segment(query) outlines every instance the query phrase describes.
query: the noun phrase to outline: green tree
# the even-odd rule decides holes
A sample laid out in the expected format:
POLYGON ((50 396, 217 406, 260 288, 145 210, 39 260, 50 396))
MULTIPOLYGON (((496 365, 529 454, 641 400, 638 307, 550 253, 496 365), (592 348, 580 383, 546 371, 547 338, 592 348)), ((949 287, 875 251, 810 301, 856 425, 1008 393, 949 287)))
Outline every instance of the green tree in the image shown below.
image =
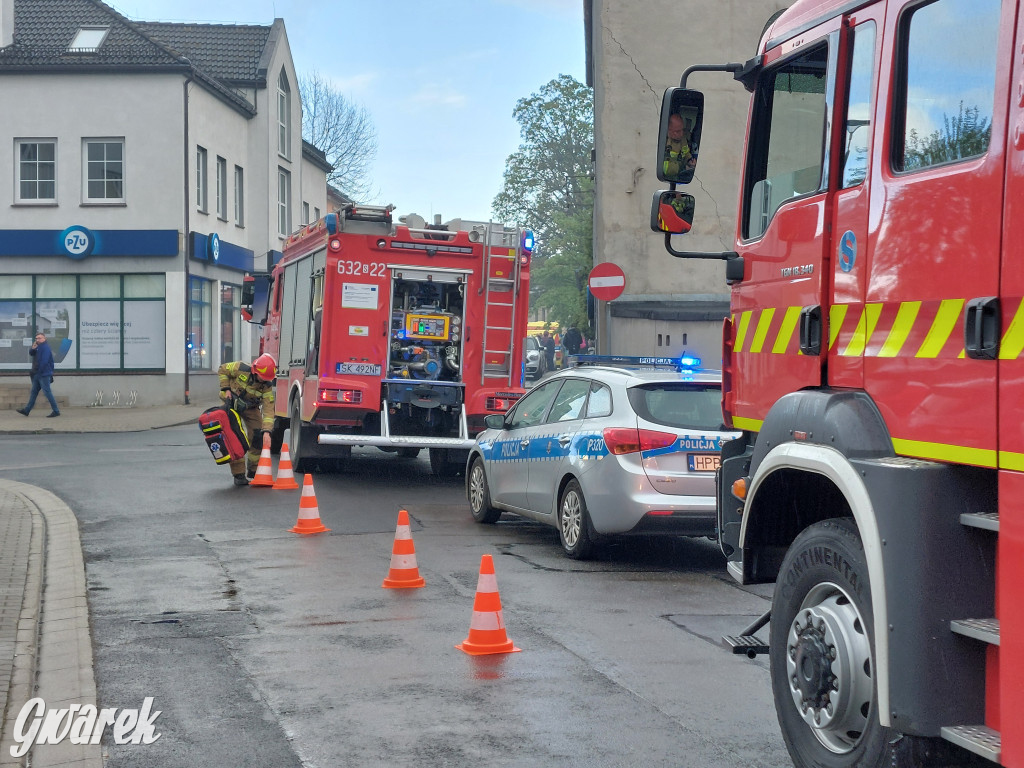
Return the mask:
POLYGON ((965 107, 962 100, 959 105, 958 114, 952 117, 944 113, 942 129, 936 130, 926 137, 921 137, 914 128, 909 132, 906 142, 904 161, 904 170, 911 170, 958 160, 983 154, 988 148, 991 136, 991 119, 980 116, 979 107, 965 107))
POLYGON ((593 90, 568 75, 559 75, 533 94, 517 102, 512 114, 520 126, 522 142, 518 150, 509 156, 502 189, 495 198, 492 206, 495 219, 530 227, 534 230, 537 241, 532 272, 531 300, 534 306, 549 308, 554 317, 564 324, 576 320, 585 331, 586 321, 586 279, 593 262, 592 242, 593 184, 592 178, 593 126, 593 90))

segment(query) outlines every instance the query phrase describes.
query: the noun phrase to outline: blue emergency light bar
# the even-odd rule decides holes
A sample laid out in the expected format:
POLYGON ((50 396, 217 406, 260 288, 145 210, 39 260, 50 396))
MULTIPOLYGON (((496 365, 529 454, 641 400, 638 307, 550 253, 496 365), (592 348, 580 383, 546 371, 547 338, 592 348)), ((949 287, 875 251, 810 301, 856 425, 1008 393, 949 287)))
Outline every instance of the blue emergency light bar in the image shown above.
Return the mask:
POLYGON ((608 355, 577 355, 568 357, 570 366, 595 365, 605 365, 621 367, 654 368, 668 368, 679 371, 700 367, 701 359, 690 355, 684 355, 680 357, 659 357, 608 355))
POLYGON ((532 252, 535 244, 534 232, 528 229, 523 231, 521 244, 523 249, 527 252, 532 252))

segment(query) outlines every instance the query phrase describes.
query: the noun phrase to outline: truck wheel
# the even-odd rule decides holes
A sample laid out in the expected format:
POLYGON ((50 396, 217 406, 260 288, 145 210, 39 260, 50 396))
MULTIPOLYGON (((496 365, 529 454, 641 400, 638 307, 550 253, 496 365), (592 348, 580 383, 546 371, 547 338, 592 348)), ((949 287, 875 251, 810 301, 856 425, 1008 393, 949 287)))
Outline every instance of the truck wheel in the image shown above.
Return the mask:
POLYGON ((862 543, 852 518, 838 518, 816 523, 799 534, 786 554, 774 589, 769 644, 770 668, 775 705, 782 733, 796 768, 911 768, 910 763, 897 762, 889 744, 898 735, 878 721, 876 674, 873 643, 873 617, 869 578, 862 543))
POLYGON ((284 441, 284 436, 286 425, 282 419, 276 418, 272 431, 270 432, 271 438, 270 448, 273 455, 279 455, 284 441))
POLYGON ((473 463, 467 479, 467 493, 473 518, 479 523, 491 524, 497 522, 503 512, 493 507, 489 493, 489 488, 482 459, 476 458, 473 463))
POLYGON ((462 467, 459 463, 450 461, 450 451, 446 448, 429 448, 429 455, 432 474, 437 477, 448 478, 456 476, 462 467))
POLYGON ((313 471, 316 461, 311 455, 312 451, 310 443, 315 440, 315 433, 312 427, 303 426, 300 409, 299 399, 292 400, 290 411, 290 434, 291 444, 289 445, 291 461, 295 472, 305 474, 313 471))
POLYGON ((397 454, 400 458, 409 459, 415 459, 419 455, 421 448, 398 448, 397 454))
POLYGON ((590 533, 591 525, 584 496, 577 480, 573 479, 566 485, 559 504, 558 525, 561 543, 566 554, 573 559, 582 560, 588 559, 593 553, 594 543, 590 533))

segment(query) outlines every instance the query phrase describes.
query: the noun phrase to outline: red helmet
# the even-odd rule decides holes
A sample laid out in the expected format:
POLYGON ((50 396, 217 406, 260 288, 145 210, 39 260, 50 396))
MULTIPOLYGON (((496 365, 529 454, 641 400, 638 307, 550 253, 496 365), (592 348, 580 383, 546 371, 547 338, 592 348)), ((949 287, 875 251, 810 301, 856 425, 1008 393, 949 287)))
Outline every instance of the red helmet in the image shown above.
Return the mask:
POLYGON ((274 380, 276 373, 276 362, 270 354, 263 354, 255 359, 251 367, 257 378, 265 382, 269 382, 274 380))

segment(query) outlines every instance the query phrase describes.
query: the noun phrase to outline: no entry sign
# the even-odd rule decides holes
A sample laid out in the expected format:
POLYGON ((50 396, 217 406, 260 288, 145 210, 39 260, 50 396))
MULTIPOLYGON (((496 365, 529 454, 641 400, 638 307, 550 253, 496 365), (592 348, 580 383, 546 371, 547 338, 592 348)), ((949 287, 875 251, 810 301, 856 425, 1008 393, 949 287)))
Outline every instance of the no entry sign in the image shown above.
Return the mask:
POLYGON ((625 275, 622 269, 614 263, 604 262, 594 267, 590 273, 588 281, 589 288, 594 297, 603 301, 611 301, 621 296, 625 288, 625 275))

